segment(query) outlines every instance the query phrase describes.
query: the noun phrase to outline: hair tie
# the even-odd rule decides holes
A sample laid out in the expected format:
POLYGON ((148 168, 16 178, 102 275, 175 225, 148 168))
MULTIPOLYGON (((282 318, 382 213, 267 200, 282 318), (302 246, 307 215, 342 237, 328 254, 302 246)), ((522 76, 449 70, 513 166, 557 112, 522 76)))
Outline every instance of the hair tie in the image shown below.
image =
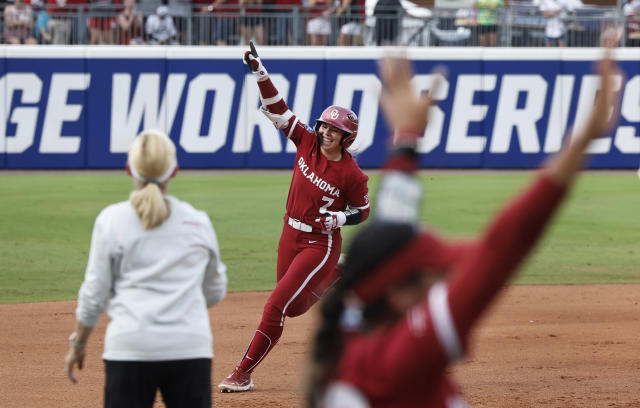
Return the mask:
POLYGON ((153 177, 146 178, 142 177, 138 172, 133 164, 129 162, 129 169, 133 178, 140 181, 148 183, 152 183, 160 185, 164 183, 169 180, 169 179, 177 168, 177 162, 174 162, 162 176, 157 178, 151 178, 153 177))

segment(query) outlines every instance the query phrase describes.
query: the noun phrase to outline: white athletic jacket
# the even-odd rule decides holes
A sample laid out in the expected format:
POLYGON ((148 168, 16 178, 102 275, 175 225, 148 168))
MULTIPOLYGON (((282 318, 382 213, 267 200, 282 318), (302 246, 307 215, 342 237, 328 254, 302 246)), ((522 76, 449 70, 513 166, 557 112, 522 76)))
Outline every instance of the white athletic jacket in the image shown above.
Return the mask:
POLYGON ((96 217, 85 278, 79 292, 76 318, 85 326, 93 327, 108 303, 107 313, 111 320, 106 331, 103 359, 117 361, 151 361, 213 358, 212 337, 207 308, 225 297, 227 284, 226 266, 221 262, 218 241, 207 213, 196 210, 189 204, 167 195, 171 208, 171 215, 163 224, 151 230, 144 230, 137 214, 128 201, 108 206, 96 217))

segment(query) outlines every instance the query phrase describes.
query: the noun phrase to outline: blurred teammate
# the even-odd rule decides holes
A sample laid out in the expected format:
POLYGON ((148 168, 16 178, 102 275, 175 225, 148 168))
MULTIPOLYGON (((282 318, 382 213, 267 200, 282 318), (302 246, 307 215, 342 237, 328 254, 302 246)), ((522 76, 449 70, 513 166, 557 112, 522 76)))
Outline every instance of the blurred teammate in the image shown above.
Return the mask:
POLYGON ((277 283, 265 305, 261 321, 245 354, 238 366, 218 387, 224 392, 238 392, 251 390, 254 386, 250 374, 276 344, 282 333, 285 317, 294 317, 303 314, 317 301, 324 291, 336 278, 335 269, 340 255, 342 240, 340 230, 341 226, 358 224, 368 218, 369 210, 367 176, 361 171, 353 157, 346 150, 355 140, 358 127, 357 117, 351 110, 336 106, 328 106, 317 121, 313 130, 301 123, 291 111, 271 81, 266 70, 252 47, 253 53, 246 52, 244 58, 257 79, 263 105, 261 110, 298 148, 287 202, 285 220, 278 248, 277 273, 277 283))
POLYGON ((307 406, 338 407, 468 407, 445 371, 450 363, 463 356, 470 331, 482 313, 533 247, 566 195, 584 159, 584 153, 591 140, 605 134, 613 122, 611 111, 614 100, 614 67, 608 51, 600 66, 602 87, 586 127, 574 134, 571 141, 550 160, 527 189, 508 204, 494 219, 480 238, 473 243, 455 243, 443 240, 431 231, 418 229, 420 182, 412 174, 416 167, 415 141, 424 131, 430 100, 416 98, 410 85, 412 73, 407 60, 386 60, 380 65, 384 85, 382 101, 389 122, 397 132, 397 146, 391 153, 376 201, 375 219, 358 233, 349 249, 341 278, 323 300, 320 325, 315 336, 307 397, 307 406))
POLYGON ((174 143, 164 134, 156 131, 145 131, 135 139, 128 156, 127 168, 136 185, 128 200, 108 206, 97 217, 94 227, 89 258, 84 281, 79 291, 76 328, 69 338, 70 348, 65 360, 65 372, 75 384, 74 365, 83 368, 87 340, 105 306, 111 320, 105 335, 103 356, 106 374, 105 407, 153 407, 157 388, 167 407, 211 407, 211 382, 212 336, 207 309, 225 297, 227 283, 226 268, 220 259, 218 241, 208 216, 187 203, 166 194, 169 181, 178 170, 174 143))

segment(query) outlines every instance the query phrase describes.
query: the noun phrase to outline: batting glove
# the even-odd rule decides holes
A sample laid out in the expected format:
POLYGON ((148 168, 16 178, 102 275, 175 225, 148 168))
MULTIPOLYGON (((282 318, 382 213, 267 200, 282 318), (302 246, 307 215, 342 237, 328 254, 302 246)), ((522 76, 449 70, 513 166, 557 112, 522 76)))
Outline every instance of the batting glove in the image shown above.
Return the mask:
POLYGON ((346 215, 342 212, 335 212, 329 211, 325 213, 328 215, 325 217, 323 222, 325 230, 329 230, 328 231, 337 229, 345 225, 346 221, 346 215))
POLYGON ((244 53, 243 61, 249 68, 255 76, 258 81, 266 79, 269 75, 266 69, 257 55, 253 55, 251 50, 244 53))

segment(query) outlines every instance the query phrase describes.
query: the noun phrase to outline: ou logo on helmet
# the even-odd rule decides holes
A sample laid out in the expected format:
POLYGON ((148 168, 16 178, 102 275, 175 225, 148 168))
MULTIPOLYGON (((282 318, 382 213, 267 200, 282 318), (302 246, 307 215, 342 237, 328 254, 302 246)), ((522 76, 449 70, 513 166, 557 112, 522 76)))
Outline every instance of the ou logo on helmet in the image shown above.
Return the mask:
POLYGON ((331 119, 336 120, 339 116, 339 111, 337 109, 333 109, 330 113, 331 119))

